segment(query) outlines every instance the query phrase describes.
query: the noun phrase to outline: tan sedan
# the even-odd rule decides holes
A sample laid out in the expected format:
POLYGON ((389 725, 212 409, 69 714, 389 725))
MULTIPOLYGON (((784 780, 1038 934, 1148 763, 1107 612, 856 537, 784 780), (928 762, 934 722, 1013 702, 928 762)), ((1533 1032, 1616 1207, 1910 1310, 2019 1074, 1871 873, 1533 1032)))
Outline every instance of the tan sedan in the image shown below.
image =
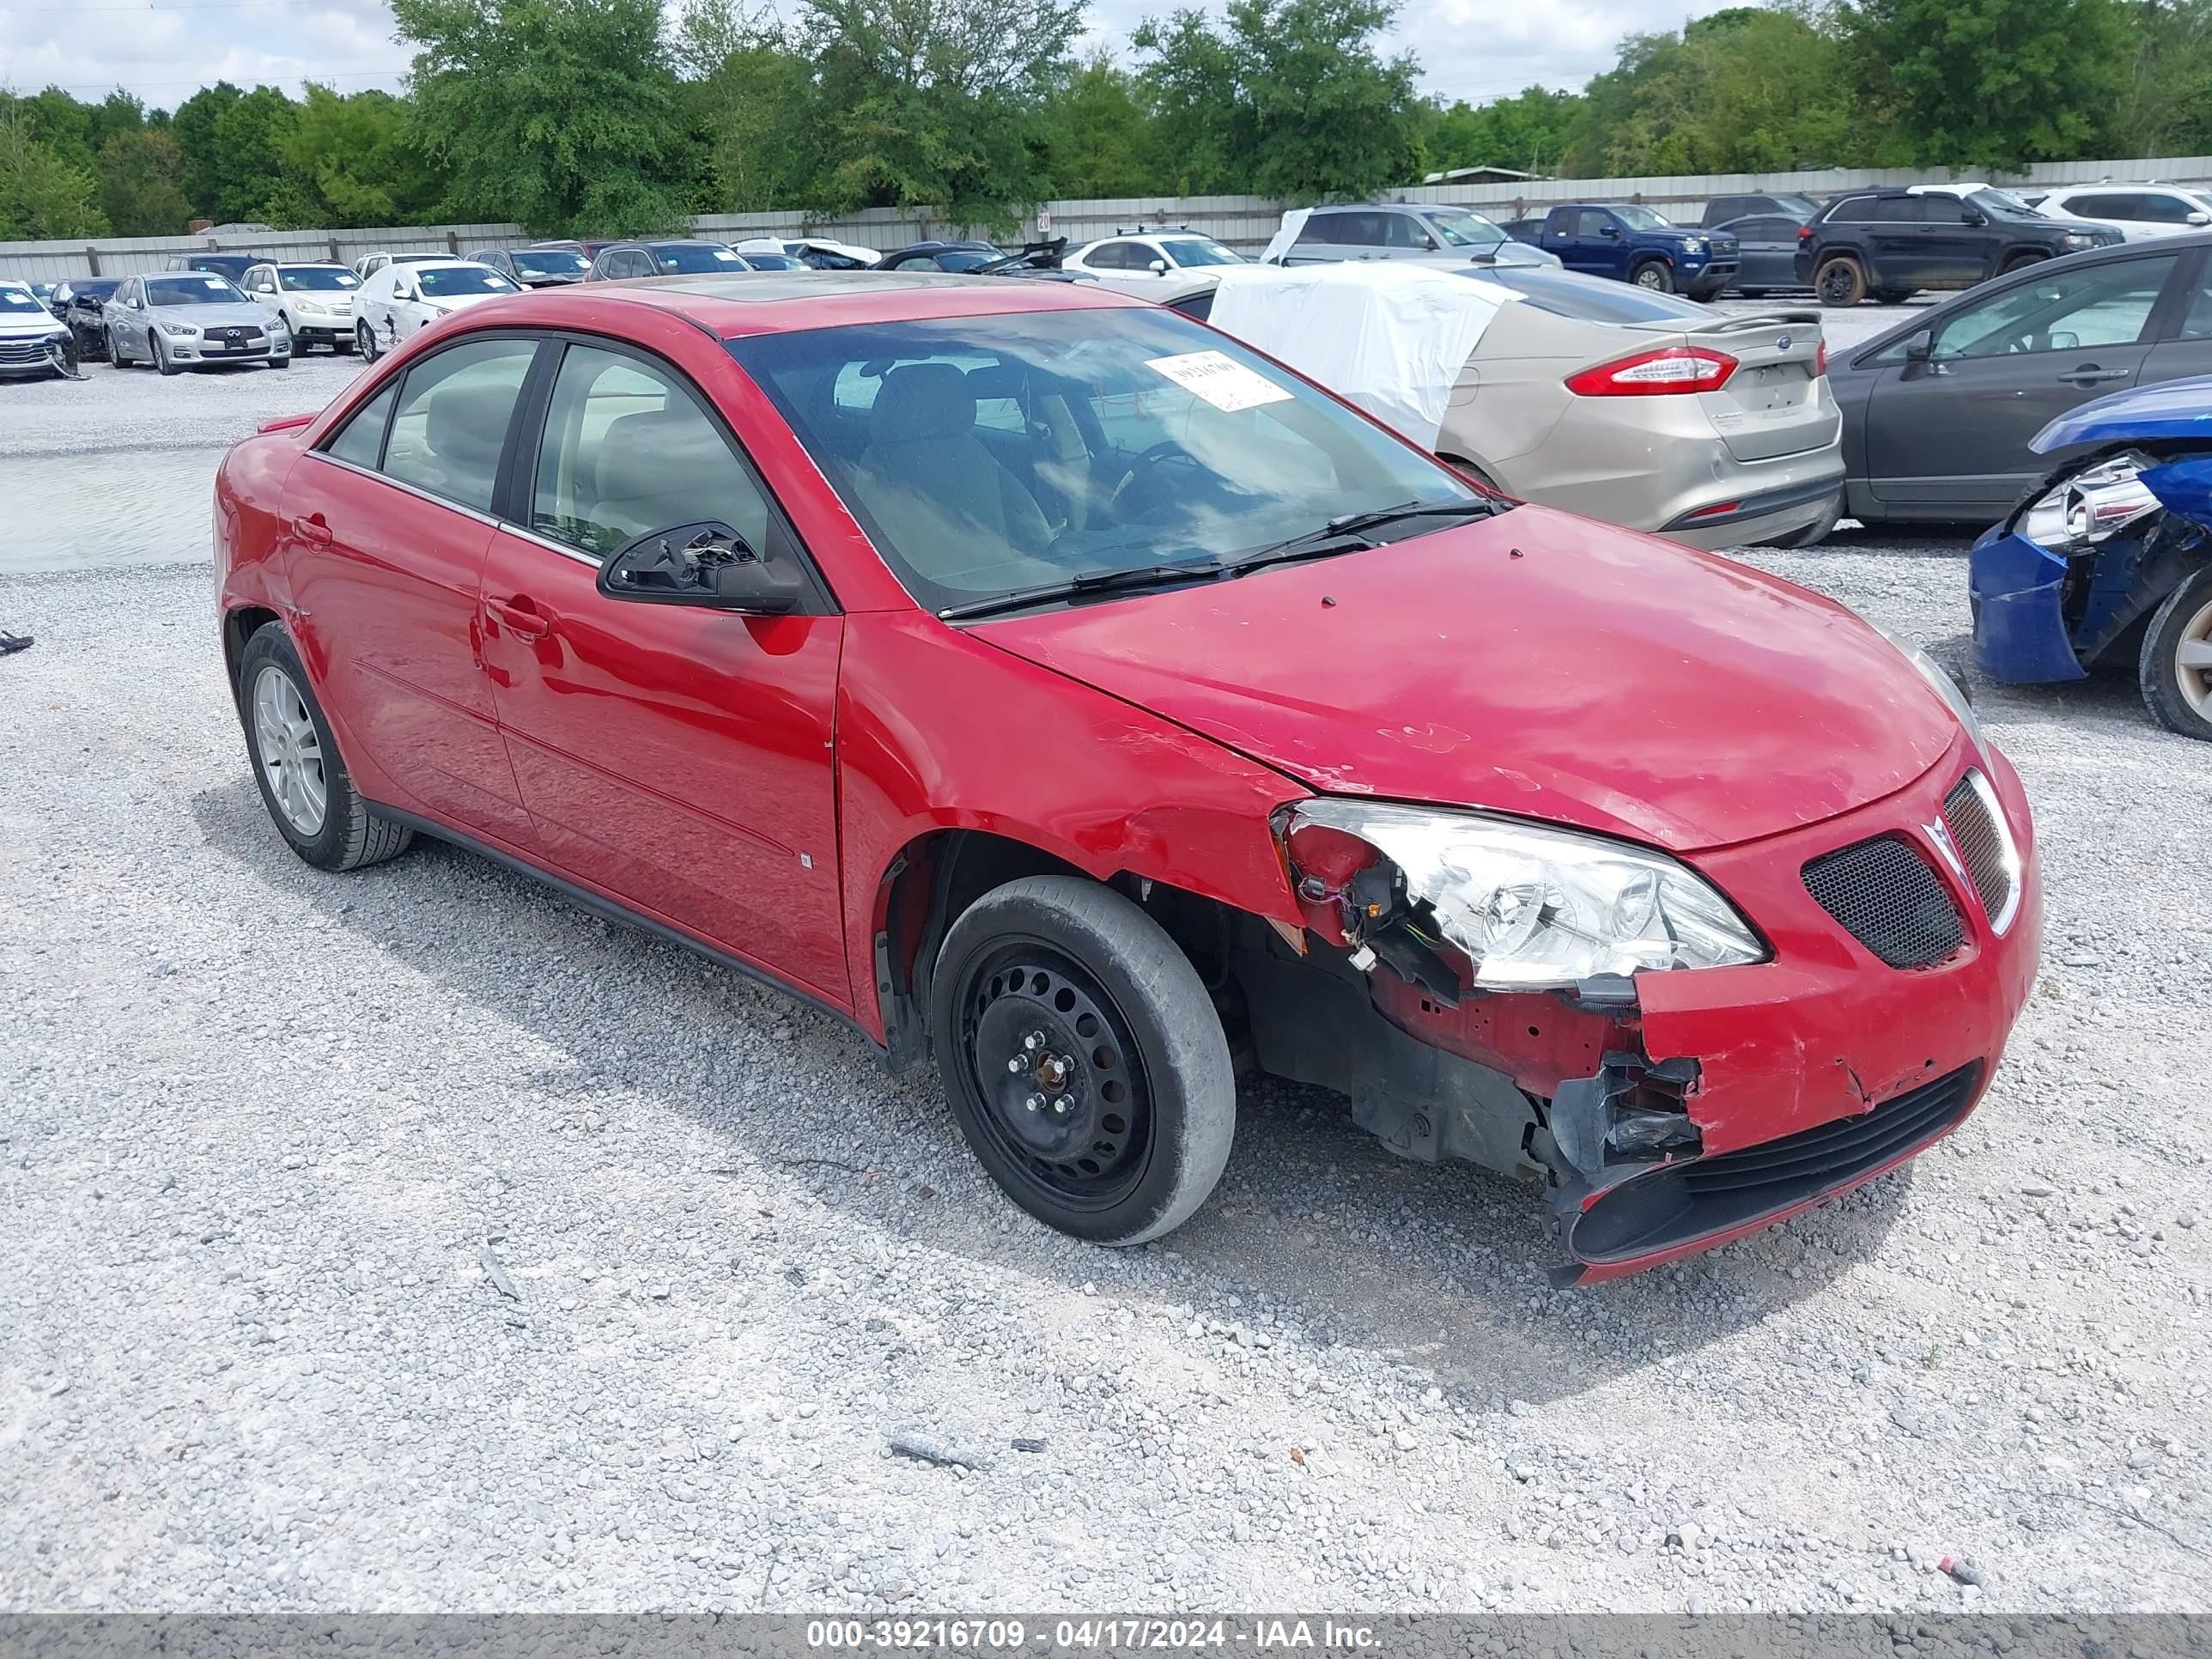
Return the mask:
POLYGON ((1826 355, 1816 312, 1781 307, 1733 315, 1688 301, 1564 271, 1497 267, 1473 275, 1350 264, 1304 268, 1241 267, 1166 301, 1293 366, 1504 493, 1706 549, 1749 544, 1805 546, 1825 536, 1841 513, 1844 471, 1839 413, 1826 378, 1826 355))

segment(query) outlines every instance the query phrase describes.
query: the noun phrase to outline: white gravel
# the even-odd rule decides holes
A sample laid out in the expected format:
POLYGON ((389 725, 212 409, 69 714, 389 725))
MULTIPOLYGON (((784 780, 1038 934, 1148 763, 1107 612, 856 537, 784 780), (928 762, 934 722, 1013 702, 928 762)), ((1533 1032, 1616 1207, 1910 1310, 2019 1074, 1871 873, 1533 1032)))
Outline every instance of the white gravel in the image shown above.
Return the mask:
MULTIPOLYGON (((0 576, 0 625, 40 635, 0 679, 0 1609, 1330 1607, 1352 1608, 2205 1610, 2212 1121, 2203 1084, 2212 981, 2212 751, 2156 730, 2125 684, 1981 696, 2038 805, 2049 895, 2049 963, 1988 1103, 1944 1147, 1841 1204, 1680 1268, 1564 1295, 1546 1287, 1553 1249, 1526 1192, 1469 1168, 1394 1161, 1321 1094, 1275 1087, 1252 1095, 1223 1191, 1186 1231, 1134 1254, 1084 1249, 1002 1203, 957 1139, 929 1072, 890 1080, 836 1024, 437 844, 350 878, 309 871, 264 822, 220 678, 204 565, 0 576), (1965 1587, 1934 1565, 1963 1552, 1984 1582, 1965 1587)), ((1845 537, 1820 551, 1756 557, 1960 659, 1966 625, 1960 550, 1845 537)), ((140 385, 131 422, 178 419, 173 398, 259 398, 268 375, 140 385)), ((0 386, 0 455, 18 454, 17 390, 0 386)), ((5 533, 36 540, 36 502, 5 533)))

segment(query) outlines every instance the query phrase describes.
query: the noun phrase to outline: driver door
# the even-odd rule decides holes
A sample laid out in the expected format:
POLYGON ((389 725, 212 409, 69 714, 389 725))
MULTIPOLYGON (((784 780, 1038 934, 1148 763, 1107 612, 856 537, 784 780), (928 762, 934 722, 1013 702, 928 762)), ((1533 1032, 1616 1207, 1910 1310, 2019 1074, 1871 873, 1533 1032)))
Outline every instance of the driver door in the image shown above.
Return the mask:
POLYGON ((1864 417, 1869 489, 1877 500, 1923 517, 1950 515, 1969 521, 1994 521, 2053 463, 2027 447, 2036 433, 2057 415, 2134 384, 2157 335, 2153 325, 2179 259, 2168 253, 2024 276, 1948 312, 1929 331, 1931 350, 1924 361, 1910 358, 1904 341, 1887 352, 1864 417))
POLYGON ((680 372, 656 357, 607 345, 568 343, 550 380, 540 439, 526 439, 507 526, 493 533, 482 587, 483 653, 506 748, 542 857, 556 870, 640 911, 765 967, 842 1006, 852 1001, 842 941, 832 739, 842 619, 817 592, 793 615, 760 616, 701 605, 611 598, 597 587, 603 560, 646 533, 706 520, 728 525, 754 549, 804 563, 794 533, 705 398, 680 372))

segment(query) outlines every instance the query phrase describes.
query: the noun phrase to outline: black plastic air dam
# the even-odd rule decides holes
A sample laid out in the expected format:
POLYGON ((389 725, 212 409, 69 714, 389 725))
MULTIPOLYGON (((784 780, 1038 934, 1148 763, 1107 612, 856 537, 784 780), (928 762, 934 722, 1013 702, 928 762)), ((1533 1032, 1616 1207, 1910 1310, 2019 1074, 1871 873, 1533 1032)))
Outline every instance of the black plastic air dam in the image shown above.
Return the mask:
POLYGON ((1848 1184, 1932 1142, 1962 1120, 1977 1097, 1983 1069, 1978 1060, 1885 1103, 1873 1110, 1736 1151, 1667 1165, 1613 1188, 1577 1218, 1567 1242, 1577 1260, 1590 1267, 1632 1260, 1753 1224, 1848 1184))

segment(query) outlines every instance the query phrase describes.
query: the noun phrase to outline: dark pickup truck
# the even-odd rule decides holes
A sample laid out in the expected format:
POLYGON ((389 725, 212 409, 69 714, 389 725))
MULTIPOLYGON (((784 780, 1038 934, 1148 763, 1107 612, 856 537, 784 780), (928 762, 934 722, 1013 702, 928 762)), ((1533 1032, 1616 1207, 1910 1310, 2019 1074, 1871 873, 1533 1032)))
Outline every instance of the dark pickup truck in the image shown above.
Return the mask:
POLYGON ((1680 292, 1698 301, 1715 298, 1737 277, 1739 246, 1733 235, 1674 225, 1652 209, 1634 204, 1571 204, 1553 207, 1534 231, 1516 233, 1516 238, 1555 254, 1569 270, 1625 281, 1660 292, 1680 292))

